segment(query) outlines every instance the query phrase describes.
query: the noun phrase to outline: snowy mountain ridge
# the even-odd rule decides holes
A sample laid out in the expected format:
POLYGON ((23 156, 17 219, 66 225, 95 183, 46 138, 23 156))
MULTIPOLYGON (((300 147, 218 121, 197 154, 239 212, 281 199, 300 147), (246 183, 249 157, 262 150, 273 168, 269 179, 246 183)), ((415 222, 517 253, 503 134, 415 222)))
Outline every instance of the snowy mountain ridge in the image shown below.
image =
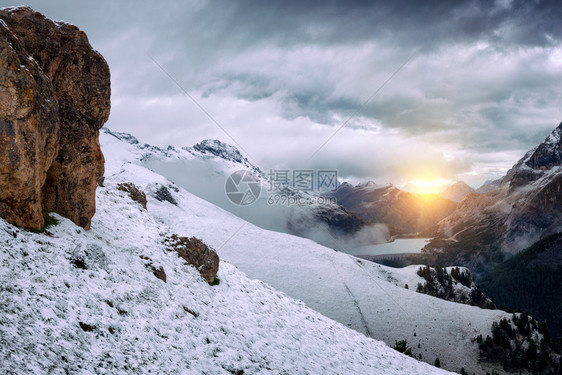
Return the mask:
POLYGON ((249 162, 249 160, 241 154, 239 150, 235 147, 215 139, 206 139, 195 145, 191 148, 184 148, 184 150, 192 152, 196 151, 203 155, 208 153, 217 157, 230 161, 241 164, 253 171, 257 175, 263 177, 264 175, 262 171, 256 166, 249 162))
POLYGON ((185 147, 177 148, 170 146, 164 149, 159 147, 147 144, 141 144, 136 137, 128 133, 113 131, 108 128, 103 128, 101 131, 107 134, 111 135, 132 145, 137 147, 145 152, 142 158, 145 160, 151 157, 158 156, 168 158, 203 158, 201 159, 214 158, 221 159, 227 162, 233 163, 250 170, 260 177, 265 178, 264 174, 258 167, 254 165, 245 157, 244 157, 236 147, 215 139, 206 139, 190 147, 185 147))
POLYGON ((267 175, 240 153, 237 148, 217 140, 205 140, 192 147, 175 148, 171 146, 165 149, 146 144, 142 145, 131 135, 104 129, 103 133, 128 143, 131 147, 131 155, 135 155, 134 160, 164 176, 190 192, 244 219, 264 228, 311 238, 333 248, 340 248, 339 243, 357 235, 363 238, 371 236, 368 222, 328 199, 323 198, 316 191, 302 191, 286 185, 282 191, 272 190, 273 181, 268 179, 267 175), (261 186, 261 192, 257 200, 250 205, 238 205, 229 200, 225 192, 225 183, 229 175, 245 170, 250 171, 261 186), (289 204, 289 197, 294 202, 299 204, 289 204))
POLYGON ((542 143, 527 152, 524 157, 519 160, 508 172, 502 182, 502 184, 509 184, 512 188, 516 188, 525 185, 530 182, 536 181, 561 165, 562 161, 562 123, 560 123, 545 139, 542 143))

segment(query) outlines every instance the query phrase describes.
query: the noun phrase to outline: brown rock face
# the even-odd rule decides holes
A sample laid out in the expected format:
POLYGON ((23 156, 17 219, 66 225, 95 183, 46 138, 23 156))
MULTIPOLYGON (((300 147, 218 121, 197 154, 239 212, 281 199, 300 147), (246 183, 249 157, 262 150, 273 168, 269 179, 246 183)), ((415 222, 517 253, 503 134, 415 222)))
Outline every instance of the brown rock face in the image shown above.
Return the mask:
POLYGON ((118 185, 118 190, 120 190, 128 193, 130 198, 134 201, 138 203, 145 209, 147 208, 147 201, 146 194, 142 191, 135 185, 132 183, 121 183, 119 184, 118 185))
POLYGON ((107 64, 101 55, 92 49, 84 32, 72 25, 52 21, 27 7, 0 9, 0 118, 0 216, 19 226, 39 229, 43 224, 42 209, 59 213, 87 229, 95 212, 95 191, 98 180, 104 173, 104 161, 99 144, 99 130, 108 118, 110 109, 110 74, 107 64))
POLYGON ((146 268, 150 270, 156 278, 161 280, 166 283, 167 277, 164 268, 161 266, 154 265, 151 258, 143 256, 141 256, 141 259, 143 259, 146 268))
POLYGON ((215 251, 210 248, 200 240, 194 237, 189 238, 185 237, 180 237, 174 234, 167 238, 165 242, 169 249, 177 252, 180 257, 184 259, 187 263, 196 267, 199 271, 201 275, 209 284, 213 284, 219 267, 219 258, 215 251))
POLYGON ((54 98, 52 83, 35 62, 29 59, 17 37, 3 25, 0 18, 0 196, 0 215, 16 225, 39 228, 43 225, 41 189, 46 178, 47 172, 55 157, 58 150, 59 130, 59 120, 58 103, 54 98))

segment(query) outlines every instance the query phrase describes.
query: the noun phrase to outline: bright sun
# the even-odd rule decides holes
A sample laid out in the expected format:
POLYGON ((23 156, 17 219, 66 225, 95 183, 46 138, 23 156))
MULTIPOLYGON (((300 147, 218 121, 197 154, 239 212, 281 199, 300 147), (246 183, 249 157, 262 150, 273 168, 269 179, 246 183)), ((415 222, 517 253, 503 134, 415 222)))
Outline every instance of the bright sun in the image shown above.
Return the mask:
POLYGON ((441 192, 449 185, 448 181, 441 179, 415 179, 417 180, 412 180, 408 182, 408 190, 415 193, 422 194, 436 194, 441 192))

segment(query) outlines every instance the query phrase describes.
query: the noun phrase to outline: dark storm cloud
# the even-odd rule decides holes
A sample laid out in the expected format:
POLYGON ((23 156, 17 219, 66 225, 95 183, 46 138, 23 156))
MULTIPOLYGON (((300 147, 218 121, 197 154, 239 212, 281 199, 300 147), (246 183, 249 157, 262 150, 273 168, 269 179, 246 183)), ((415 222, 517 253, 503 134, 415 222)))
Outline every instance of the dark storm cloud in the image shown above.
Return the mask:
POLYGON ((218 34, 236 44, 236 40, 253 45, 257 39, 269 43, 273 40, 282 45, 291 45, 303 43, 317 43, 331 45, 339 43, 358 43, 376 38, 407 47, 419 47, 426 48, 438 46, 445 42, 452 43, 483 39, 490 39, 499 46, 525 45, 530 46, 552 44, 547 35, 558 38, 562 30, 559 20, 562 6, 558 1, 519 1, 507 2, 477 1, 300 1, 233 1, 227 6, 221 3, 214 3, 201 11, 200 23, 215 18, 223 20, 210 26, 218 26, 218 34))

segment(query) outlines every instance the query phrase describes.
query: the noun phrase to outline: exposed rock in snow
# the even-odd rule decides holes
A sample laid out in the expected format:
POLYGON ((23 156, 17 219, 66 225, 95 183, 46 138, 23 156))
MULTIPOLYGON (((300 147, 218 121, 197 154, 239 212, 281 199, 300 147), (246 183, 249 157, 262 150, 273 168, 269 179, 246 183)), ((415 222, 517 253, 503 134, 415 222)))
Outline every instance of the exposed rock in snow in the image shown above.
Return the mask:
POLYGON ((138 203, 145 209, 147 204, 146 194, 133 184, 131 183, 122 183, 118 184, 118 189, 125 192, 129 193, 130 198, 138 203))
POLYGON ((204 279, 210 284, 214 284, 219 265, 219 258, 215 251, 211 249, 204 243, 200 240, 194 237, 189 238, 185 237, 180 237, 175 234, 173 234, 164 240, 168 250, 174 251, 189 264, 190 264, 196 267, 204 279))

